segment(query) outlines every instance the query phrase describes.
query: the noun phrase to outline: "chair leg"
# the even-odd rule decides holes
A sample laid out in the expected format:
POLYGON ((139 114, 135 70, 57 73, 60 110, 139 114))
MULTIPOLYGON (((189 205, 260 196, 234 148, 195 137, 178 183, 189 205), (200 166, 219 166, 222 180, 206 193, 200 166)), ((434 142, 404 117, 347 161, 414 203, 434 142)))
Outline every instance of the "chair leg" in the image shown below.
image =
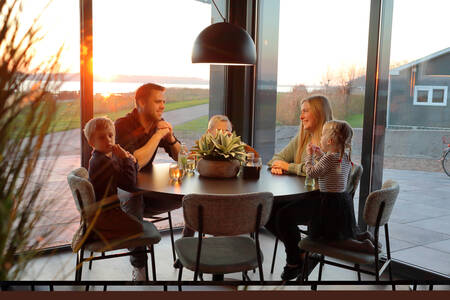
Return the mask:
POLYGON ((308 268, 307 264, 308 262, 308 257, 309 253, 307 250, 305 253, 305 260, 303 265, 303 269, 301 273, 298 275, 296 280, 302 282, 302 284, 305 280, 306 279, 307 281, 308 276, 307 272, 308 268))
POLYGON ((82 277, 82 268, 84 260, 84 248, 81 248, 80 251, 80 256, 78 264, 79 265, 78 270, 78 277, 77 281, 81 281, 82 277))
POLYGON ((79 252, 78 250, 76 254, 76 258, 75 273, 75 281, 78 281, 78 272, 79 256, 79 252))
MULTIPOLYGON (((393 278, 392 273, 391 264, 390 261, 388 267, 389 275, 389 279, 392 283, 393 282, 393 278)), ((395 291, 396 289, 396 288, 395 284, 392 284, 392 290, 395 291)))
POLYGON ((179 281, 178 287, 178 291, 182 291, 182 284, 181 286, 182 276, 183 267, 182 265, 179 269, 178 278, 178 283, 179 281))
POLYGON ((103 291, 107 291, 107 285, 104 285, 103 290, 103 291))
POLYGON ((168 213, 168 217, 170 232, 171 241, 172 249, 173 259, 175 262, 177 258, 176 257, 174 241, 174 235, 173 231, 172 220, 170 210, 168 213))
POLYGON ((153 281, 154 281, 158 280, 156 278, 156 267, 154 253, 154 246, 152 243, 151 248, 151 255, 152 271, 153 281))
POLYGON ((148 262, 148 257, 145 262, 145 267, 146 281, 149 281, 149 277, 148 262))
POLYGON ((433 285, 429 285, 429 291, 432 291, 433 289, 433 285))
POLYGON ((354 266, 357 271, 358 281, 361 281, 361 277, 360 266, 359 264, 355 264, 354 266))
MULTIPOLYGON (((88 269, 91 270, 92 269, 92 265, 93 261, 91 260, 89 261, 89 265, 88 269)), ((91 251, 90 256, 91 257, 93 257, 93 253, 95 252, 91 251)))
POLYGON ((319 267, 318 281, 321 281, 322 277, 322 273, 324 265, 324 257, 325 256, 321 255, 319 267))
POLYGON ((271 269, 270 273, 273 274, 274 268, 276 257, 278 242, 278 238, 276 238, 275 241, 274 249, 273 254, 272 262, 271 267, 271 269))

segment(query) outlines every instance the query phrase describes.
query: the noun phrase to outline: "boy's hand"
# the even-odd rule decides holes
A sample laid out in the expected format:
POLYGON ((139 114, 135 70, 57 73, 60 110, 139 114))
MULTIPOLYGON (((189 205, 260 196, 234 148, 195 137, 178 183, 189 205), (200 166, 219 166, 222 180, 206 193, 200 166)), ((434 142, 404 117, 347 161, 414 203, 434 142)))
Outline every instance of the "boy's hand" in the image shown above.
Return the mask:
POLYGON ((114 155, 120 158, 128 158, 131 154, 122 148, 119 144, 115 144, 112 149, 113 149, 113 151, 114 155))

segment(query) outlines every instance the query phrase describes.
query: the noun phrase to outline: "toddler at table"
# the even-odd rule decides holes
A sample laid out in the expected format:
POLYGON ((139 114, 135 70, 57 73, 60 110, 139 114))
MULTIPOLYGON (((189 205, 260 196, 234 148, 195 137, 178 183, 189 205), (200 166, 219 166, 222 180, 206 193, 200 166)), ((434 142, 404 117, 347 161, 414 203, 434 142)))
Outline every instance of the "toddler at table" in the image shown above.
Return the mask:
POLYGON ((320 143, 320 147, 310 143, 307 147, 307 154, 305 164, 305 168, 307 176, 318 179, 320 191, 320 198, 316 201, 321 201, 321 205, 318 205, 309 228, 311 238, 316 239, 322 239, 335 246, 346 249, 364 252, 373 253, 375 249, 373 242, 373 236, 368 232, 360 233, 356 223, 351 197, 346 191, 347 181, 352 168, 351 156, 351 140, 353 135, 353 131, 350 125, 344 121, 332 120, 325 123, 323 127, 320 143))

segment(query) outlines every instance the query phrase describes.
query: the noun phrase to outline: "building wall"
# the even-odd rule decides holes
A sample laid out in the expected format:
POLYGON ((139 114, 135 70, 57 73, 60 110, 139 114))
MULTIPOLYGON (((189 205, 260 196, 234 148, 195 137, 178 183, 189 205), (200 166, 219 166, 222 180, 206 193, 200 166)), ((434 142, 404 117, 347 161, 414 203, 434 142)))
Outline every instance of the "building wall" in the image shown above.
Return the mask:
POLYGON ((390 88, 390 106, 389 127, 402 126, 432 127, 445 128, 450 128, 450 76, 430 76, 426 74, 433 74, 433 66, 440 66, 440 71, 443 66, 450 65, 450 53, 432 60, 416 65, 415 79, 411 67, 399 72, 399 75, 391 75, 390 88), (418 85, 431 86, 447 86, 447 106, 430 106, 414 105, 414 86, 418 85))

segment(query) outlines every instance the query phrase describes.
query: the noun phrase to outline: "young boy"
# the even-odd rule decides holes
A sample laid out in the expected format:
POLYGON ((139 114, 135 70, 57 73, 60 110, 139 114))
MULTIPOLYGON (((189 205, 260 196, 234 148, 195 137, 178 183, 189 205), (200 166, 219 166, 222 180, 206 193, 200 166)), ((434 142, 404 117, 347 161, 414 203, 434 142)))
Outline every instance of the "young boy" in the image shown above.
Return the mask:
MULTIPOLYGON (((120 206, 117 191, 118 187, 124 190, 131 192, 135 191, 137 171, 137 165, 136 160, 133 155, 126 151, 119 145, 115 143, 115 132, 114 123, 109 119, 105 117, 98 117, 90 120, 86 125, 84 131, 86 138, 93 149, 92 156, 89 162, 89 180, 93 185, 96 201, 101 203, 91 215, 90 221, 95 220, 90 238, 105 240, 110 240, 127 239, 142 234, 143 229, 142 224, 138 219, 123 212, 120 206)), ((135 267, 133 271, 133 280, 145 280, 145 273, 144 268, 137 268, 135 267)))

